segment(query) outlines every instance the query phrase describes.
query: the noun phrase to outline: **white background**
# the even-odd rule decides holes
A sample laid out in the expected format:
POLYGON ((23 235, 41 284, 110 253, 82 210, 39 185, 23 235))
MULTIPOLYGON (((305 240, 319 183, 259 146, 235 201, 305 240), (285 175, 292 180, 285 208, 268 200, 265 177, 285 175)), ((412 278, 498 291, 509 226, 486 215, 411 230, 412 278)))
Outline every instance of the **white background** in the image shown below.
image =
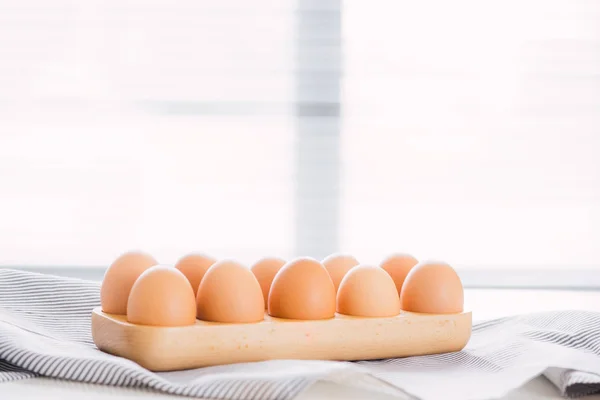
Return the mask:
MULTIPOLYGON (((0 1, 0 266, 105 266, 124 250, 141 247, 168 264, 189 251, 200 251, 249 263, 264 255, 291 257, 297 255, 295 208, 297 203, 295 151, 299 135, 294 114, 297 33, 295 21, 299 7, 296 2, 228 2, 104 1, 0 1)), ((365 262, 376 262, 392 251, 406 251, 422 258, 441 258, 460 268, 598 269, 600 265, 600 74, 600 5, 595 1, 447 2, 403 2, 378 0, 342 2, 341 126, 336 147, 325 150, 340 154, 339 208, 330 210, 341 217, 332 251, 349 251, 365 262)), ((326 59, 328 49, 317 41, 312 43, 326 59)))

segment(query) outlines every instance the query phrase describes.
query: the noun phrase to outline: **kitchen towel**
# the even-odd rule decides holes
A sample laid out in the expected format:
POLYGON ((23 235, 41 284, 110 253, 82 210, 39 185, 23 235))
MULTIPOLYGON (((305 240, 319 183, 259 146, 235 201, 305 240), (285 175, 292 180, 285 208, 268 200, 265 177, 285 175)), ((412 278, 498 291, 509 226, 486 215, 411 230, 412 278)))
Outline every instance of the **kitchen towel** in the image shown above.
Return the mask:
POLYGON ((282 360, 230 365, 167 373, 153 373, 128 360, 106 354, 96 349, 91 337, 90 311, 99 304, 99 283, 0 268, 0 393, 2 382, 41 376, 108 385, 147 388, 170 393, 204 398, 249 400, 253 399, 290 400, 319 379, 391 393, 406 399, 462 399, 488 399, 500 397, 542 373, 558 387, 565 396, 576 397, 600 392, 600 314, 580 311, 549 312, 509 317, 476 324, 470 341, 464 350, 456 353, 372 361, 344 362, 282 360))

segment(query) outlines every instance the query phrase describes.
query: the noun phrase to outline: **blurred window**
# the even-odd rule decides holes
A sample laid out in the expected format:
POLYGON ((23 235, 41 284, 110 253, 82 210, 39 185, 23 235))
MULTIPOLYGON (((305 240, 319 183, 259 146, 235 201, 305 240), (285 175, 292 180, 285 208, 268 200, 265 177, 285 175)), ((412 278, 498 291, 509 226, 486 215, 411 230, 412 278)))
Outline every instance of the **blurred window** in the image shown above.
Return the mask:
POLYGON ((421 258, 441 258, 464 270, 555 270, 600 271, 600 24, 600 3, 590 0, 512 1, 495 4, 461 0, 457 2, 339 1, 192 1, 88 0, 82 1, 0 0, 0 265, 48 267, 65 266, 104 266, 123 250, 141 247, 167 263, 194 249, 248 263, 264 255, 323 257, 332 251, 350 251, 364 262, 375 263, 392 251, 408 251, 421 258))

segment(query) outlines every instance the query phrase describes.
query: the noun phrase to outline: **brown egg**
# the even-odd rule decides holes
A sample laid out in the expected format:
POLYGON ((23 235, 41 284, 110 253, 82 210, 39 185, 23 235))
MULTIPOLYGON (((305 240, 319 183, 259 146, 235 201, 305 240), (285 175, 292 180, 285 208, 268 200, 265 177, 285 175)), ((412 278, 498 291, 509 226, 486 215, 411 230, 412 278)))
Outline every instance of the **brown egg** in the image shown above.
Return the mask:
POLYGON ((316 320, 334 318, 336 306, 336 292, 332 281, 327 271, 320 262, 311 258, 300 258, 289 262, 280 269, 273 280, 269 294, 268 303, 268 315, 281 318, 305 320, 316 320))
POLYGON ((245 323, 258 322, 264 320, 264 300, 260 284, 254 275, 249 269, 234 261, 228 260, 223 260, 214 264, 209 268, 200 284, 196 298, 197 306, 197 317, 202 320, 208 321, 234 323, 245 323))
POLYGON ((454 269, 446 263, 426 261, 427 262, 421 262, 411 269, 405 280, 400 294, 401 304, 401 308, 406 311, 425 313, 444 314, 459 313, 463 311, 464 293, 461 281, 454 269))
POLYGON ((365 317, 391 317, 400 314, 400 299, 393 280, 383 269, 372 266, 366 266, 360 265, 353 268, 346 274, 341 283, 337 295, 337 312, 341 314, 365 317))
POLYGON ((130 323, 146 325, 169 327, 194 325, 196 318, 196 306, 194 293, 186 277, 178 270, 168 266, 158 265, 144 271, 135 282, 130 293, 127 308, 127 319, 130 323))
POLYGON ((408 273, 418 262, 418 260, 412 256, 407 254, 393 254, 384 260, 380 265, 392 278, 399 294, 400 294, 403 283, 408 273))
POLYGON ((335 253, 325 258, 322 262, 323 266, 325 267, 329 274, 336 290, 337 291, 339 287, 340 283, 347 272, 353 267, 359 264, 359 262, 353 256, 344 254, 339 254, 335 253))
POLYGON ((125 315, 127 311, 127 304, 129 295, 132 287, 137 278, 146 270, 151 267, 158 264, 156 260, 151 256, 142 252, 127 252, 116 259, 106 271, 101 287, 100 295, 101 307, 103 312, 113 314, 125 315))
POLYGON ((189 254, 180 259, 175 266, 175 268, 181 271, 186 276, 192 287, 194 294, 196 295, 200 283, 208 268, 216 262, 216 260, 204 254, 189 254))
POLYGON ((272 257, 267 257, 256 262, 251 268, 251 270, 256 277, 261 287, 263 293, 265 309, 267 308, 268 302, 268 296, 271 284, 277 272, 282 268, 285 263, 283 259, 272 257))

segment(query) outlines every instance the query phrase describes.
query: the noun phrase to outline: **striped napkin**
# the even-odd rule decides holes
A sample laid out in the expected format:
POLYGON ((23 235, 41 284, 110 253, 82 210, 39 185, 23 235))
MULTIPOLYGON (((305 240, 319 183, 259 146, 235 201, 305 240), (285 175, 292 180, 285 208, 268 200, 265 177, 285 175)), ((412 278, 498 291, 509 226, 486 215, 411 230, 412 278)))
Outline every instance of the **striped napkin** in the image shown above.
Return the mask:
POLYGON ((0 270, 0 383, 20 379, 42 376, 109 385, 144 388, 193 397, 248 400, 253 399, 290 400, 319 379, 390 393, 406 399, 470 399, 497 398, 542 374, 555 384, 565 396, 576 397, 600 392, 600 314, 579 311, 540 313, 500 319, 474 325, 472 339, 464 350, 456 353, 374 361, 342 362, 285 360, 240 364, 166 373, 153 373, 128 360, 106 354, 96 349, 91 337, 89 312, 99 304, 99 283, 12 270, 0 270))

